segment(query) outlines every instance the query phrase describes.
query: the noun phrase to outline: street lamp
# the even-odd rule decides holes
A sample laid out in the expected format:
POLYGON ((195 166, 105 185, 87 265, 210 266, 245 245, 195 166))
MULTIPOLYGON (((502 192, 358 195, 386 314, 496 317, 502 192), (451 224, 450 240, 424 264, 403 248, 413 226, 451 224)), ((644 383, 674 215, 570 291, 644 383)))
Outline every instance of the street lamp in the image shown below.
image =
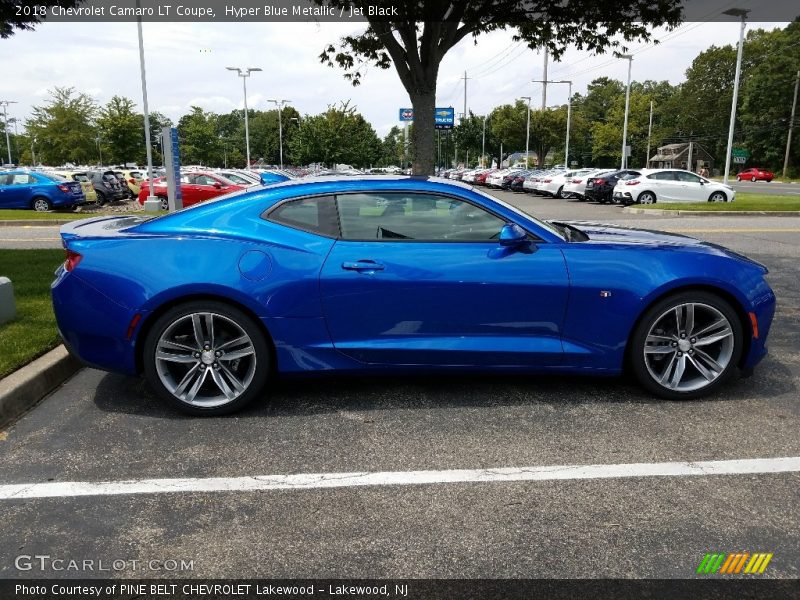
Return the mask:
POLYGON ((7 107, 11 104, 17 103, 16 101, 0 100, 0 104, 3 108, 4 118, 4 127, 6 136, 8 157, 8 164, 11 164, 12 160, 11 155, 10 139, 9 134, 8 124, 7 107))
POLYGON ((102 152, 100 142, 101 139, 98 135, 95 139, 97 146, 99 154, 99 166, 102 167, 103 165, 102 152))
POLYGON ((626 94, 624 119, 623 130, 621 170, 626 168, 627 164, 627 135, 630 100, 630 92, 631 76, 632 60, 633 56, 630 54, 621 54, 617 57, 621 59, 626 59, 629 61, 626 94))
POLYGON ((243 83, 244 103, 245 124, 246 150, 247 168, 249 171, 251 167, 250 158, 249 133, 249 126, 246 81, 247 77, 249 77, 251 72, 262 71, 262 69, 257 67, 252 67, 248 68, 244 67, 226 67, 227 70, 238 72, 238 76, 242 78, 243 83))
POLYGON ((531 97, 521 97, 522 100, 527 100, 527 113, 526 136, 526 168, 528 168, 529 154, 530 127, 530 109, 531 97))
POLYGON ((723 184, 727 184, 730 167, 736 112, 742 57, 744 37, 744 33, 746 25, 746 19, 747 15, 750 11, 746 9, 728 9, 721 14, 740 17, 741 22, 739 42, 737 52, 737 57, 732 104, 731 109, 728 139, 726 156, 725 169, 723 179, 723 184))
MULTIPOLYGON (((143 123, 144 127, 147 165, 148 195, 144 203, 145 210, 151 212, 160 208, 160 200, 154 195, 154 185, 151 132, 147 89, 146 80, 146 69, 143 40, 142 24, 142 20, 141 16, 137 16, 137 29, 141 84, 143 105, 143 123)), ((135 8, 140 9, 140 0, 137 0, 135 8)), ((163 166, 163 143, 160 143, 161 147, 162 161, 163 166)))
POLYGON ((34 146, 37 140, 37 136, 33 136, 31 142, 32 167, 36 167, 36 160, 34 146))
POLYGON ((279 100, 273 99, 268 99, 267 101, 275 104, 277 108, 279 115, 279 145, 280 165, 281 171, 283 168, 283 158, 282 135, 282 116, 281 118, 282 107, 287 103, 291 102, 291 100, 283 99, 279 100))

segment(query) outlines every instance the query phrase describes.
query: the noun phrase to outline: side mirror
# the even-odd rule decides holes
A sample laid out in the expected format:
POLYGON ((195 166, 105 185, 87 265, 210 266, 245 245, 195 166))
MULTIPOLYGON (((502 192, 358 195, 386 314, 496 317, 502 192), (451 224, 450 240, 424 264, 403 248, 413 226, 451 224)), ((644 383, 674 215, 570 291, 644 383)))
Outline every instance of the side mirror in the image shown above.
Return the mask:
POLYGON ((502 227, 499 238, 500 246, 509 247, 517 246, 523 243, 527 240, 527 234, 518 224, 508 223, 502 227))
POLYGON ((213 185, 213 187, 217 189, 221 189, 222 188, 222 184, 218 182, 215 182, 213 185))

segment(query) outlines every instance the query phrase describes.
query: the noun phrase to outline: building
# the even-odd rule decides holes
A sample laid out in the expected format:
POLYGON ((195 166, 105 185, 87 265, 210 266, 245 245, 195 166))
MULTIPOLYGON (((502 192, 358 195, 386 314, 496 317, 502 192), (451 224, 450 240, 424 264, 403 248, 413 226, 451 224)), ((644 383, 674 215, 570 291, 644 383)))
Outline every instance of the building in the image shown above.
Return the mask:
POLYGON ((687 169, 698 173, 703 166, 712 171, 714 162, 713 158, 707 150, 700 144, 696 142, 669 144, 658 148, 656 154, 649 159, 647 168, 674 168, 687 169), (688 166, 691 159, 691 167, 688 166))

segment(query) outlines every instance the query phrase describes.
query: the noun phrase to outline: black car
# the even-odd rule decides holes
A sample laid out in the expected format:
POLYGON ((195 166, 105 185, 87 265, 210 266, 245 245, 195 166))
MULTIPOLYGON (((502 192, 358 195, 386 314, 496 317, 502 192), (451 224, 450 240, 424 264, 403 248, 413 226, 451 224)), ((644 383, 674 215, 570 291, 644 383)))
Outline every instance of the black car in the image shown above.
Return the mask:
POLYGON ((87 174, 96 192, 98 205, 103 205, 109 202, 123 200, 127 199, 129 195, 127 185, 123 186, 116 176, 114 171, 109 170, 105 171, 89 171, 87 174))
POLYGON ((616 171, 593 177, 589 177, 586 186, 585 196, 589 200, 598 202, 602 204, 611 203, 614 201, 612 197, 613 190, 618 181, 624 179, 630 179, 641 175, 641 171, 631 170, 628 169, 616 171))
POLYGON ((524 192, 523 185, 526 178, 531 172, 527 170, 516 174, 511 181, 508 189, 515 192, 524 192))

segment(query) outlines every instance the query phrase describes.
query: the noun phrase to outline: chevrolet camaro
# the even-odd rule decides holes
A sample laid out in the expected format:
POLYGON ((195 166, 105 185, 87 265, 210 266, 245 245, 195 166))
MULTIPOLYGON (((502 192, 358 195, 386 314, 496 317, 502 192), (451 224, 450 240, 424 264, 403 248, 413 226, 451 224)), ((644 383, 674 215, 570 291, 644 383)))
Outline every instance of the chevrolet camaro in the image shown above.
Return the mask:
POLYGON ((763 265, 720 246, 677 234, 582 222, 544 222, 468 185, 431 177, 314 177, 250 188, 159 217, 100 217, 73 222, 60 228, 66 257, 51 287, 59 331, 70 351, 90 366, 131 375, 143 374, 158 396, 196 416, 229 413, 266 394, 275 378, 314 372, 378 373, 468 371, 617 375, 628 368, 649 393, 668 399, 694 399, 714 392, 738 374, 747 374, 763 357, 776 302, 763 265))

